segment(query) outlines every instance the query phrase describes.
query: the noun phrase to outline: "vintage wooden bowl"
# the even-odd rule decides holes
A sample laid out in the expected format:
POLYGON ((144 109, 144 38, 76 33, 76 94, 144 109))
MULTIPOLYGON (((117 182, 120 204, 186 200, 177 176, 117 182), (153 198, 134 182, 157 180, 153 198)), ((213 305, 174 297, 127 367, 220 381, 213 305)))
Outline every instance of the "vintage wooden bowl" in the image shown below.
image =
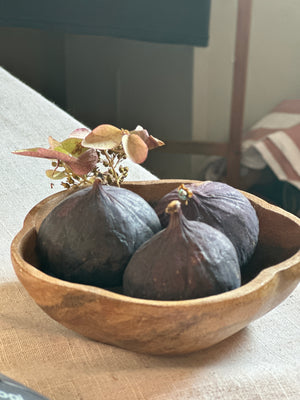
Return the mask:
MULTIPOLYGON (((219 342, 242 329, 252 321, 260 317, 278 305, 294 290, 300 280, 300 219, 252 195, 245 193, 255 207, 260 223, 259 244, 250 265, 250 275, 244 278, 244 283, 240 288, 221 294, 199 299, 179 301, 156 301, 131 298, 115 292, 95 287, 67 282, 45 274, 39 270, 35 247, 36 241, 36 232, 42 220, 53 207, 66 196, 68 192, 64 191, 46 198, 35 206, 26 217, 23 228, 13 240, 11 248, 12 261, 16 274, 34 301, 54 320, 88 338, 134 351, 152 354, 184 354, 208 347, 219 342)), ((183 180, 159 180, 148 182, 132 182, 123 186, 138 193, 151 202, 155 202, 166 193, 179 185, 183 180)))

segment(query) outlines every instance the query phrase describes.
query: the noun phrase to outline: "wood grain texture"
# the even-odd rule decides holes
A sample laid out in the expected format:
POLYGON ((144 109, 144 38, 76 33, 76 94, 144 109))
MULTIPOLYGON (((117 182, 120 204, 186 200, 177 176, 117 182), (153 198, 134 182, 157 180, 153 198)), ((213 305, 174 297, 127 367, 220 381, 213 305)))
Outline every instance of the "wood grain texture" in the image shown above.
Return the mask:
POLYGON ((239 187, 240 177, 240 170, 241 148, 243 129, 244 115, 246 92, 248 61, 248 50, 249 46, 251 22, 252 0, 239 0, 238 3, 235 45, 235 53, 233 77, 230 122, 230 128, 229 143, 227 157, 227 183, 235 187, 239 187))
MULTIPOLYGON (((62 192, 45 199, 30 211, 25 220, 23 228, 14 239, 11 246, 11 255, 14 268, 19 279, 35 302, 51 317, 73 331, 92 339, 142 353, 157 354, 185 354, 209 347, 234 334, 281 303, 296 287, 300 279, 300 219, 252 195, 245 193, 255 207, 260 223, 259 244, 250 265, 251 273, 240 288, 222 294, 199 299, 180 301, 158 301, 135 299, 100 288, 63 281, 45 274, 38 269, 38 262, 35 251, 36 231, 45 216, 68 193, 62 192)), ((167 192, 187 181, 177 180, 161 180, 144 182, 130 182, 123 186, 138 193, 151 202, 155 202, 167 192)))

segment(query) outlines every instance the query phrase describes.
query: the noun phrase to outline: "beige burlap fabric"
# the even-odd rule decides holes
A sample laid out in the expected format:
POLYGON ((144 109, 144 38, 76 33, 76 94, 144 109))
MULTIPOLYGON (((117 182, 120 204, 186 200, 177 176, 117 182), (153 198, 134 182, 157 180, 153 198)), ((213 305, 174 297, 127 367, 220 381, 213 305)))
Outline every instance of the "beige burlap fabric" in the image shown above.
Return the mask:
MULTIPOLYGON (((0 372, 40 392, 52 400, 194 400, 198 399, 211 400, 275 400, 279 399, 298 400, 300 396, 300 331, 299 326, 300 286, 279 306, 247 328, 216 346, 191 355, 176 357, 157 357, 139 354, 88 340, 63 327, 48 317, 33 301, 17 280, 10 261, 9 249, 12 238, 21 227, 25 215, 34 204, 53 192, 49 186, 49 182, 42 172, 48 161, 18 157, 10 154, 13 149, 45 144, 49 134, 60 139, 81 124, 0 68, 0 82, 1 174, 1 201, 0 286, 0 372)), ((136 165, 132 170, 131 179, 153 179, 153 175, 136 165)), ((61 190, 58 185, 54 190, 61 190)))

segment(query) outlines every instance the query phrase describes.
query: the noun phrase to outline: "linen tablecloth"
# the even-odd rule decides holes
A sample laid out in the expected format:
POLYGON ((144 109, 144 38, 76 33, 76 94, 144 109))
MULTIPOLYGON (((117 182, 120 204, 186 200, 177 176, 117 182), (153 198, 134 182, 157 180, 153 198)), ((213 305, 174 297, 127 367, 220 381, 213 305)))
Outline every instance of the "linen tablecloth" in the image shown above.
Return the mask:
MULTIPOLYGON (((1 240, 0 245, 0 372, 40 392, 52 400, 99 400, 191 400, 195 399, 214 400, 222 399, 265 400, 287 399, 296 400, 300 399, 300 331, 299 326, 300 286, 279 306, 235 335, 208 349, 189 355, 177 357, 157 357, 139 354, 89 340, 63 327, 46 315, 32 300, 15 276, 9 254, 10 243, 21 227, 26 213, 40 200, 61 188, 58 184, 51 190, 50 182, 43 172, 49 165, 49 161, 12 155, 11 151, 21 148, 47 144, 47 137, 51 135, 57 139, 63 139, 74 129, 83 125, 2 69, 0 69, 1 186, 0 195, 1 202, 0 215, 1 240)), ((131 165, 129 180, 156 179, 151 173, 139 165, 131 165)))

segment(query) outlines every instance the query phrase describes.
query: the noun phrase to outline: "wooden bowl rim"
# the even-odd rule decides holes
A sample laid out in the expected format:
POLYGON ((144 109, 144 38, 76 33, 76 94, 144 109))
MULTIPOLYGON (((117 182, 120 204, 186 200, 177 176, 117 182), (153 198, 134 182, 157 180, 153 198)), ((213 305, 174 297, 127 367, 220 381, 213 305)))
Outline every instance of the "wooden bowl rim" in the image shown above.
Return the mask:
MULTIPOLYGON (((119 301, 154 307, 185 307, 198 305, 217 304, 244 298, 266 285, 285 271, 295 269, 295 278, 299 283, 300 277, 300 269, 296 270, 297 265, 300 264, 300 249, 292 256, 284 261, 266 268, 259 272, 258 275, 248 282, 238 288, 219 294, 200 298, 185 300, 153 300, 134 298, 105 289, 90 285, 69 282, 46 274, 23 259, 20 249, 27 237, 35 231, 34 218, 39 209, 49 202, 49 200, 60 196, 68 191, 62 190, 43 199, 33 207, 25 217, 23 227, 14 238, 11 244, 11 256, 16 259, 16 263, 12 263, 18 277, 20 271, 24 272, 39 280, 64 288, 93 294, 110 300, 119 301), (18 268, 15 264, 23 266, 18 268)), ((271 204, 256 196, 246 192, 242 191, 248 199, 261 207, 282 215, 296 223, 300 227, 300 219, 296 216, 278 207, 271 204)), ((168 183, 184 182, 189 183, 200 183, 202 181, 178 179, 169 179, 167 180, 143 181, 127 181, 125 186, 137 186, 142 184, 153 185, 168 183)))

